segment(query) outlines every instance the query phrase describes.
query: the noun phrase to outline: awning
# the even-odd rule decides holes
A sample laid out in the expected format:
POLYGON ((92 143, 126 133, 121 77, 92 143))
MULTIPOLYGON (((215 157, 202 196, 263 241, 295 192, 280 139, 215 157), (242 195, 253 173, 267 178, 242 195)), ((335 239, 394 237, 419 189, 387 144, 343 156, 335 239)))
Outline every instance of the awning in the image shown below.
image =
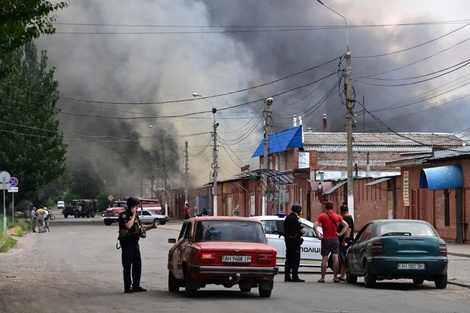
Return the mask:
POLYGON ((435 190, 448 189, 462 187, 464 186, 462 169, 460 165, 448 165, 450 166, 445 166, 423 169, 421 170, 420 175, 420 188, 427 188, 431 190, 435 190))
POLYGON ((260 170, 255 170, 250 172, 250 175, 253 174, 260 176, 262 175, 266 175, 266 178, 272 183, 278 185, 294 185, 296 184, 294 180, 288 175, 276 170, 268 169, 258 169, 260 170))
POLYGON ((332 193, 336 190, 342 186, 347 183, 347 179, 346 181, 343 181, 337 184, 333 187, 322 193, 327 195, 332 193))
POLYGON ((391 177, 383 177, 385 178, 381 178, 366 184, 364 185, 369 186, 370 186, 382 183, 382 182, 387 181, 391 179, 391 177))

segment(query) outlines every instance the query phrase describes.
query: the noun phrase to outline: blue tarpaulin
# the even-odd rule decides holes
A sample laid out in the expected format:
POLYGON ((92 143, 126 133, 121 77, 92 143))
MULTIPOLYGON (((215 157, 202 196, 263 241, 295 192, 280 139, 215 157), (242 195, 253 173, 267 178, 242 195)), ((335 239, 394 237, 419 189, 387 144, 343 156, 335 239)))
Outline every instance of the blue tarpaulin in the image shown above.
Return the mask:
POLYGON ((448 165, 450 166, 445 166, 423 169, 421 170, 420 175, 420 188, 427 188, 431 190, 435 190, 448 189, 462 187, 464 186, 462 169, 460 165, 448 165))
MULTIPOLYGON (((282 152, 289 148, 302 148, 302 125, 276 133, 269 134, 268 139, 268 154, 282 152)), ((264 139, 263 139, 254 153, 251 157, 258 157, 264 155, 264 139)))

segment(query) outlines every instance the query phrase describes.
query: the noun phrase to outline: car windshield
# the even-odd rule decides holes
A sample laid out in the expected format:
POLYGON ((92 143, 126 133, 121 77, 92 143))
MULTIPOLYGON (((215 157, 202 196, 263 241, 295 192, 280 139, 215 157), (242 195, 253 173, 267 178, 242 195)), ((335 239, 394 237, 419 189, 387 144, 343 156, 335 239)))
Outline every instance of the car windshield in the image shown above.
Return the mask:
POLYGON ((201 221, 197 224, 195 238, 195 242, 206 241, 225 241, 248 242, 254 242, 265 243, 266 239, 262 227, 260 223, 239 221, 219 221, 215 220, 213 221, 201 221))
POLYGON ((381 226, 380 231, 381 236, 429 236, 433 237, 437 235, 433 229, 430 225, 424 223, 404 222, 395 222, 391 223, 386 223, 381 226))

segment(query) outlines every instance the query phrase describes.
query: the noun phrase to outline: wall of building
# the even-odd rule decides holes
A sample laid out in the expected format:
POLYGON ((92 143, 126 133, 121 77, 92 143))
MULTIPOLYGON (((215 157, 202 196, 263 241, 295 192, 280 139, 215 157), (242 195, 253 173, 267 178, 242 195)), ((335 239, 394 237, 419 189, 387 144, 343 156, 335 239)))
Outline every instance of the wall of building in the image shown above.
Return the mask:
POLYGON ((442 238, 448 242, 455 242, 457 235, 457 224, 460 223, 463 228, 463 237, 464 243, 468 243, 470 239, 470 233, 468 229, 468 225, 470 220, 470 160, 466 159, 459 159, 429 163, 415 166, 402 168, 402 177, 404 176, 404 172, 408 170, 409 176, 409 193, 410 197, 409 206, 405 206, 403 200, 400 214, 405 218, 421 219, 430 222, 436 229, 442 238), (423 168, 427 168, 450 165, 454 165, 459 164, 462 168, 464 179, 464 186, 462 190, 463 195, 462 199, 463 213, 460 218, 457 217, 456 202, 456 195, 457 189, 448 189, 448 195, 449 211, 448 218, 446 218, 446 192, 443 190, 430 190, 426 188, 419 188, 420 173, 423 168))

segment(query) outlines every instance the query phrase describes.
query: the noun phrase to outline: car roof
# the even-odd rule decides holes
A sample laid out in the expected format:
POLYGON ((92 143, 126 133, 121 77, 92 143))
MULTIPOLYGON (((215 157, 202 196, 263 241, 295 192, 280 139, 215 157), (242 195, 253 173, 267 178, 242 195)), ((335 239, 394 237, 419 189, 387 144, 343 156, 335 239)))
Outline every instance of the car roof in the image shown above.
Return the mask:
POLYGON ((221 220, 242 221, 247 222, 245 221, 254 222, 261 222, 258 220, 256 220, 249 217, 245 217, 227 216, 197 216, 189 219, 187 220, 198 221, 203 221, 208 220, 206 221, 215 220, 221 220))
MULTIPOLYGON (((266 216, 254 216, 251 218, 255 218, 261 220, 284 220, 286 216, 284 215, 279 216, 275 215, 270 215, 266 216)), ((312 227, 313 227, 313 222, 301 217, 300 219, 301 223, 303 223, 312 227)))

